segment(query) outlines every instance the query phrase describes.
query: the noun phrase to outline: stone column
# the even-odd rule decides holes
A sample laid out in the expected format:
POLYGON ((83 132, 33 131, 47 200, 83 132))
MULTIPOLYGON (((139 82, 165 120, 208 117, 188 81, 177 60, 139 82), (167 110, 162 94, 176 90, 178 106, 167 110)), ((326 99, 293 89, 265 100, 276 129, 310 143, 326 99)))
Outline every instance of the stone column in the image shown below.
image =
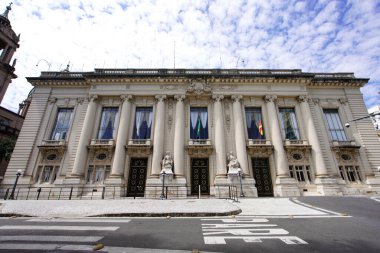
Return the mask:
POLYGON ((75 158, 74 165, 71 176, 78 177, 84 175, 88 152, 87 146, 89 145, 91 139, 92 131, 91 131, 94 127, 94 123, 96 111, 97 106, 96 101, 98 97, 97 95, 90 96, 90 101, 88 105, 87 110, 85 117, 83 126, 79 140, 78 147, 75 158))
POLYGON ((278 177, 289 177, 289 169, 287 157, 285 150, 284 151, 282 136, 280 127, 277 115, 277 113, 274 101, 278 98, 274 95, 266 95, 265 98, 268 116, 268 120, 270 127, 270 132, 272 143, 274 147, 274 155, 276 166, 277 171, 276 172, 278 177))
POLYGON ((236 154, 237 159, 244 174, 249 174, 248 167, 248 161, 247 157, 246 144, 245 129, 240 100, 242 99, 242 96, 238 95, 233 95, 231 98, 234 100, 233 105, 234 122, 235 132, 236 154))
POLYGON ((177 95, 176 94, 175 99, 177 99, 176 108, 175 125, 174 148, 174 161, 175 171, 174 171, 177 176, 184 176, 184 153, 185 143, 184 145, 185 137, 185 115, 184 104, 183 100, 185 99, 185 95, 177 95))
POLYGON ((310 109, 308 102, 310 98, 306 96, 299 96, 298 99, 301 108, 303 121, 304 121, 304 125, 306 130, 306 134, 310 145, 311 145, 311 151, 313 163, 317 177, 327 177, 327 171, 321 148, 315 127, 313 121, 310 109))
POLYGON ((223 114, 221 100, 225 97, 222 95, 214 95, 211 97, 215 100, 214 104, 214 108, 215 130, 215 142, 216 164, 216 169, 217 173, 216 176, 225 176, 227 172, 226 169, 226 159, 225 138, 224 129, 223 114))
POLYGON ((117 134, 115 152, 112 166, 111 175, 113 177, 122 177, 124 173, 125 161, 126 152, 125 147, 127 142, 129 130, 130 120, 132 118, 130 114, 131 110, 131 104, 130 100, 132 99, 132 95, 121 95, 121 99, 123 102, 120 114, 120 118, 118 130, 117 134))
POLYGON ((151 175, 159 175, 159 174, 161 170, 161 161, 163 156, 164 142, 164 135, 165 112, 165 104, 164 100, 166 99, 166 95, 157 95, 155 98, 157 99, 157 103, 155 119, 154 136, 153 149, 152 166, 152 170, 151 175))

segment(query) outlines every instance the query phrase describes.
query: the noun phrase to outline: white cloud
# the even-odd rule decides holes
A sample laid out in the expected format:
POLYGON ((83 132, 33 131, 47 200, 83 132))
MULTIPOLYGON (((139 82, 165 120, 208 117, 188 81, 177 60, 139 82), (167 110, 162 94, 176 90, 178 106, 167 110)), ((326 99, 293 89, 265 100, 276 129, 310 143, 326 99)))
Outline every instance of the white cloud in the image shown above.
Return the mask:
POLYGON ((2 105, 14 111, 18 110, 18 105, 27 95, 32 86, 26 82, 26 76, 38 76, 40 72, 48 70, 50 63, 50 70, 62 70, 70 60, 71 71, 90 71, 95 68, 144 68, 172 68, 174 64, 174 41, 176 54, 176 67, 181 68, 270 68, 300 68, 308 72, 354 72, 356 76, 371 78, 371 83, 362 89, 368 107, 380 103, 379 96, 373 96, 373 92, 379 92, 380 80, 379 60, 380 50, 380 33, 379 4, 374 0, 352 1, 329 1, 265 0, 203 1, 181 0, 111 0, 107 1, 97 0, 16 0, 8 17, 16 33, 21 33, 20 47, 14 56, 18 59, 15 73, 20 77, 11 84, 3 101, 2 105))

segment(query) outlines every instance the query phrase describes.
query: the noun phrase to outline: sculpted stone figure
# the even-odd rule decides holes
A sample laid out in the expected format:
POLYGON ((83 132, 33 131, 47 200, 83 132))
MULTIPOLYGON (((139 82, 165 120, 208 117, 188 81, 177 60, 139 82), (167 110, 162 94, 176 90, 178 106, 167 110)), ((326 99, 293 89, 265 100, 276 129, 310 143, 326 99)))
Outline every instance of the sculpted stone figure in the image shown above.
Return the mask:
POLYGON ((160 172, 165 172, 167 174, 172 174, 173 172, 172 173, 173 164, 173 160, 170 154, 171 153, 167 151, 162 161, 162 171, 160 172))
POLYGON ((228 165, 228 172, 229 174, 233 173, 237 173, 238 168, 239 170, 240 165, 237 159, 234 155, 232 151, 227 155, 228 165))

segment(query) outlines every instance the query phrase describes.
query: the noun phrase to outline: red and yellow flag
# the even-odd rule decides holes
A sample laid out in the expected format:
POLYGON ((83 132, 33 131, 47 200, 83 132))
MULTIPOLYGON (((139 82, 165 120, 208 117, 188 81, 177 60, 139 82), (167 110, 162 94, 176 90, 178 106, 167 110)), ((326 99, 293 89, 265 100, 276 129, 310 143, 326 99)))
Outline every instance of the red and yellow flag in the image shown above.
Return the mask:
POLYGON ((262 137, 264 134, 263 129, 262 122, 263 121, 259 120, 258 125, 259 132, 262 137))

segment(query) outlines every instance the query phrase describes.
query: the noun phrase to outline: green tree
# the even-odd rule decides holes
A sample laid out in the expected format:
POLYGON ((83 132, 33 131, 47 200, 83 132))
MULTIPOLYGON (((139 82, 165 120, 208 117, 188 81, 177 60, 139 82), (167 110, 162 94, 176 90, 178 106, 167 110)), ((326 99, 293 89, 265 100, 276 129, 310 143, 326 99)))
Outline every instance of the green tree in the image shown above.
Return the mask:
POLYGON ((4 138, 0 139, 0 160, 1 162, 4 158, 7 161, 9 161, 11 157, 16 141, 16 138, 14 137, 7 137, 9 138, 4 138))

